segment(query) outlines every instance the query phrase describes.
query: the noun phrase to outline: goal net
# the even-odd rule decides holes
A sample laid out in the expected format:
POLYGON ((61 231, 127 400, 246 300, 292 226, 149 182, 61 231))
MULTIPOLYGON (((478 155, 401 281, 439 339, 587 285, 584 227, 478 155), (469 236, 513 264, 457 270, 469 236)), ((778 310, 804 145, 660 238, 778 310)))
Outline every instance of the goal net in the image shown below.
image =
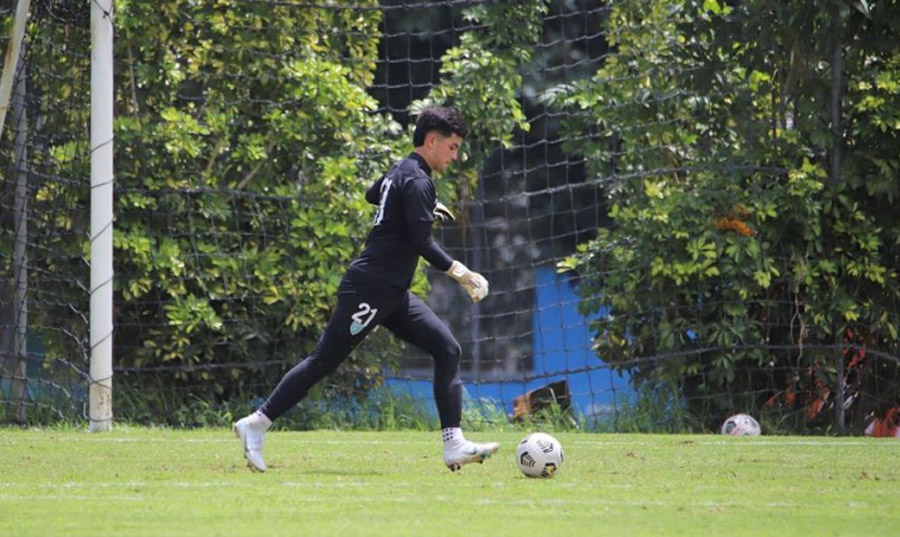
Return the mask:
MULTIPOLYGON (((312 351, 334 305, 342 272, 362 246, 375 209, 363 199, 366 188, 409 150, 416 113, 430 103, 454 104, 472 129, 459 162, 437 181, 439 199, 457 213, 457 221, 436 227, 435 236, 451 256, 488 277, 492 295, 474 306, 453 281, 423 264, 412 287, 450 327, 463 348, 466 427, 530 420, 603 431, 709 431, 735 412, 753 413, 772 432, 861 431, 898 404, 897 299, 895 198, 830 173, 831 140, 808 129, 831 116, 820 93, 830 68, 807 53, 805 69, 783 75, 785 42, 757 58, 751 46, 725 48, 723 41, 767 19, 749 10, 734 12, 722 2, 529 0, 518 2, 439 1, 163 0, 115 2, 114 408, 117 420, 184 425, 216 424, 259 405, 285 372, 312 351)), ((48 0, 31 4, 0 140, 0 420, 38 423, 84 419, 89 385, 90 219, 90 2, 48 0)), ((430 357, 378 330, 288 417, 299 426, 434 427, 430 357)), ((848 66, 844 86, 846 103, 871 73, 848 66)), ((3 8, 2 47, 10 49, 15 8, 3 8)))

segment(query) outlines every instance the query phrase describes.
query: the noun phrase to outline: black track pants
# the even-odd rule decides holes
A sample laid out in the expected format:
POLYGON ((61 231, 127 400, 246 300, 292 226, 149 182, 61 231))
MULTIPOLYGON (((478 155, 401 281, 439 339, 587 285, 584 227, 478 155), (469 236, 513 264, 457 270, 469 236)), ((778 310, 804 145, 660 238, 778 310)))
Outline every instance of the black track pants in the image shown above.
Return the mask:
POLYGON ((461 419, 462 389, 459 373, 460 346, 447 327, 421 299, 411 293, 383 296, 357 291, 341 291, 337 305, 314 352, 287 373, 260 409, 265 415, 274 420, 303 399, 314 384, 336 369, 357 345, 378 325, 383 325, 400 338, 430 354, 434 360, 434 393, 442 428, 459 427, 461 419))

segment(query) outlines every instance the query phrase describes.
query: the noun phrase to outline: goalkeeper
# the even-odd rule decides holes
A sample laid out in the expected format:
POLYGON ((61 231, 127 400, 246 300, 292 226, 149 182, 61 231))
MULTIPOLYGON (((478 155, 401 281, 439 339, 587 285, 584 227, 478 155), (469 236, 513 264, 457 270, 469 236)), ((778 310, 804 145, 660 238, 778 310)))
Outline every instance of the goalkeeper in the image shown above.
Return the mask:
POLYGON ((434 358, 434 394, 441 423, 445 465, 453 471, 471 462, 481 462, 499 449, 498 443, 479 444, 467 441, 461 432, 462 387, 459 375, 460 346, 447 327, 423 301, 408 290, 420 256, 458 282, 475 303, 486 297, 490 288, 485 278, 450 257, 431 237, 433 220, 451 221, 453 214, 437 200, 431 173, 444 172, 456 158, 467 128, 456 111, 445 107, 429 107, 422 111, 417 120, 413 136, 415 150, 368 189, 366 199, 377 207, 373 224, 362 253, 351 262, 339 287, 337 304, 314 352, 288 372, 257 411, 235 423, 234 431, 241 440, 248 465, 255 471, 266 471, 263 454, 264 434, 273 421, 302 400, 314 384, 336 369, 355 347, 378 325, 385 326, 397 336, 429 353, 434 358))

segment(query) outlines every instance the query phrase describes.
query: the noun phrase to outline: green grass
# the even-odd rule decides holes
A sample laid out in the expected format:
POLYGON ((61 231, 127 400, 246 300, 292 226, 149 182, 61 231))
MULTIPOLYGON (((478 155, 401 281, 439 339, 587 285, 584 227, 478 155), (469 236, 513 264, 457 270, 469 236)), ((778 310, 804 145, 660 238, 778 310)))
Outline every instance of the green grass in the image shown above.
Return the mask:
POLYGON ((30 430, 0 429, 0 536, 214 536, 218 535, 289 536, 408 536, 457 535, 515 536, 766 535, 816 537, 830 535, 897 535, 900 518, 900 441, 853 438, 765 437, 753 439, 710 436, 557 434, 566 451, 566 463, 560 475, 550 480, 528 480, 515 469, 513 454, 520 432, 470 434, 474 440, 499 439, 502 451, 483 465, 472 465, 452 474, 441 464, 439 432, 273 432, 267 439, 268 474, 254 474, 245 469, 237 441, 225 430, 171 430, 122 427, 111 433, 93 434, 71 429, 30 430))

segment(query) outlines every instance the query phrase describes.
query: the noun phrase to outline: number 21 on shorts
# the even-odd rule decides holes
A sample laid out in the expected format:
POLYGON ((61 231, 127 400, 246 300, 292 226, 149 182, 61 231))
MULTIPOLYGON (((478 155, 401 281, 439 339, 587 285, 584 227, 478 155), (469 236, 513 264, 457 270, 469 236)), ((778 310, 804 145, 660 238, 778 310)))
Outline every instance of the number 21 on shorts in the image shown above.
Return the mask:
POLYGON ((374 318, 378 310, 375 308, 371 308, 368 303, 363 302, 359 304, 359 310, 351 316, 353 321, 350 326, 350 333, 355 336, 361 332, 374 318))

